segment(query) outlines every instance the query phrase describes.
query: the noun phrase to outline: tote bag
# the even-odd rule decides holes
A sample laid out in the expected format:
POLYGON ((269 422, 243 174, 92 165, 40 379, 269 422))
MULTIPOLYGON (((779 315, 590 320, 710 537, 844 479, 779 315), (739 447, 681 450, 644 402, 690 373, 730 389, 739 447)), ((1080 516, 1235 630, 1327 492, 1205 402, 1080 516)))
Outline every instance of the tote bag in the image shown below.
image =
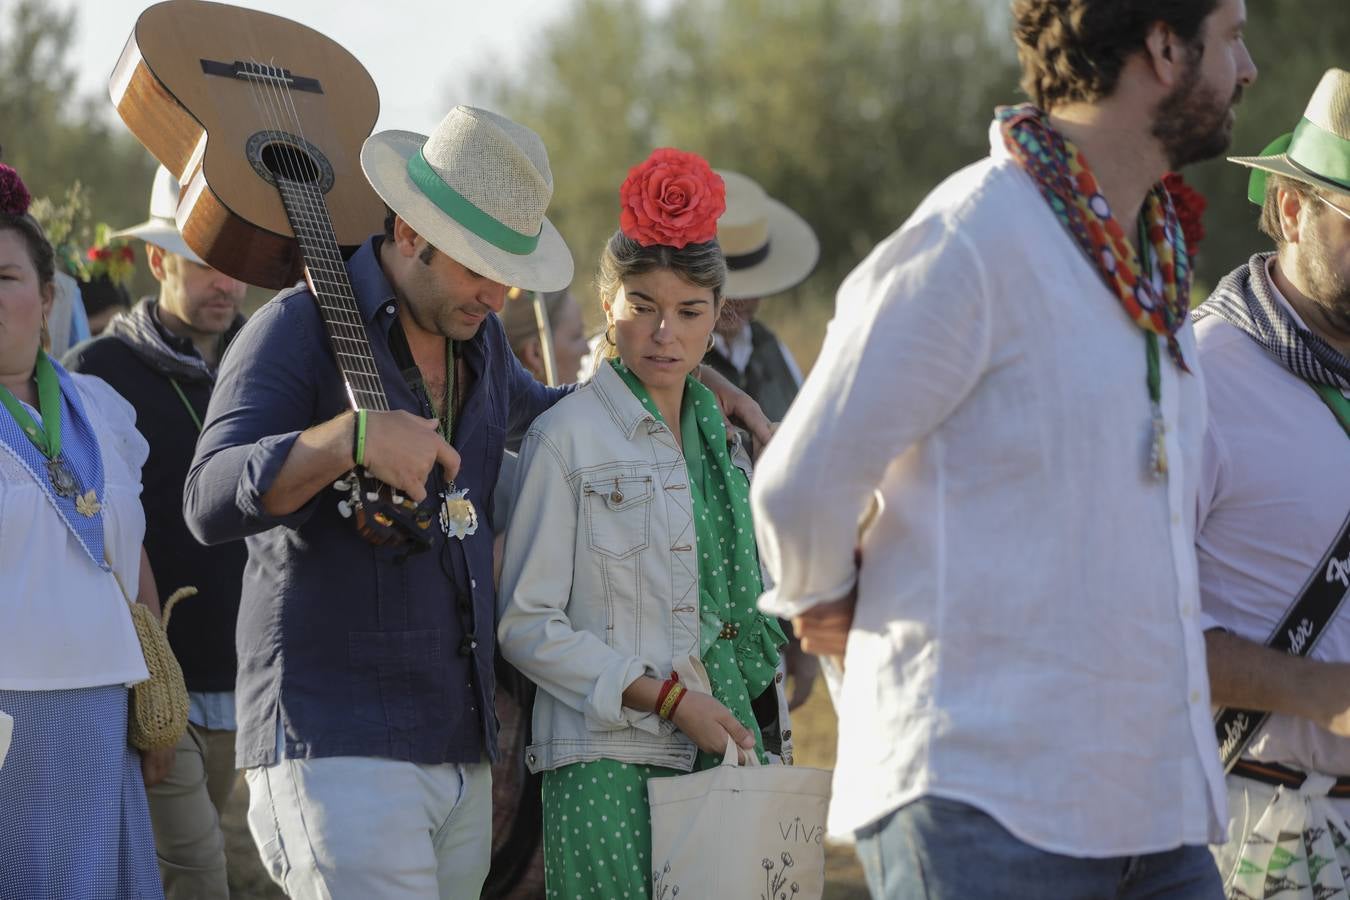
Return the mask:
POLYGON ((829 770, 781 765, 761 766, 752 753, 748 765, 739 765, 737 747, 729 740, 723 764, 703 772, 648 781, 652 823, 653 900, 673 900, 677 897, 710 900, 821 900, 824 888, 824 838, 832 774, 829 770))

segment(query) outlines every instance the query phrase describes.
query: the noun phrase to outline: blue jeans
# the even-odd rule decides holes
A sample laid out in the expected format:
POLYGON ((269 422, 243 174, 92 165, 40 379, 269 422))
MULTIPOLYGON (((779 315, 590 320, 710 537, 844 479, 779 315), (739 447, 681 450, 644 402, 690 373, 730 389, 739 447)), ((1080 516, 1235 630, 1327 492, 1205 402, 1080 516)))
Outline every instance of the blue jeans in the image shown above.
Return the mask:
POLYGON ((1019 840, 988 815, 967 804, 936 797, 922 797, 858 832, 857 848, 874 900, 1179 900, 1224 900, 1222 885, 1211 854, 1206 846, 1190 846, 1143 856, 1107 858, 1079 858, 1042 851, 1019 840))

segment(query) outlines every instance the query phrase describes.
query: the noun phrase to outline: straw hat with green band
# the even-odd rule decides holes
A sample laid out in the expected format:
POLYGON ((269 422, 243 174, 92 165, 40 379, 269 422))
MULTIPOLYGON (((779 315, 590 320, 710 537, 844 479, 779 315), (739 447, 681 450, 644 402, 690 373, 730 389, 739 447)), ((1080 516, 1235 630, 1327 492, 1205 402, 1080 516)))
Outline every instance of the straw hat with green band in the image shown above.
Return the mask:
POLYGON ((446 116, 429 137, 405 131, 384 131, 368 137, 361 151, 362 168, 372 186, 388 206, 436 248, 473 271, 503 284, 539 291, 561 290, 571 283, 574 263, 565 242, 544 215, 552 194, 552 178, 544 145, 535 133, 511 120, 481 109, 459 105, 446 116))
POLYGON ((1332 191, 1350 195, 1350 72, 1332 68, 1324 74, 1306 109, 1303 117, 1292 132, 1281 136, 1256 157, 1231 157, 1230 161, 1253 168, 1247 196, 1254 204, 1264 205, 1267 173, 1275 173, 1332 191))

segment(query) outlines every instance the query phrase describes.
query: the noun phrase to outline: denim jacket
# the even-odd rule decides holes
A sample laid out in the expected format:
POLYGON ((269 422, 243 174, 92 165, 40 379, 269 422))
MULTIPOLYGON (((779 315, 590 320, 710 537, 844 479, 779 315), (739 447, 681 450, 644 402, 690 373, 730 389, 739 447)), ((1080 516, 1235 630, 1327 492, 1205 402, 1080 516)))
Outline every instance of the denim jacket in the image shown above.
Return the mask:
MULTIPOLYGON (((521 448, 516 504, 507 533, 499 605, 498 641, 504 657, 541 687, 534 704, 532 745, 527 749, 527 766, 536 772, 600 758, 691 770, 698 748, 657 714, 623 707, 623 690, 642 674, 665 679, 673 670, 694 689, 710 689, 699 655, 699 592, 693 515, 685 459, 671 431, 647 411, 609 365, 601 365, 594 379, 535 420, 521 448)), ((738 443, 733 449, 733 462, 749 475, 749 459, 738 443)), ((787 732, 781 673, 775 681, 781 722, 787 732)), ((791 758, 786 740, 783 757, 791 758)))

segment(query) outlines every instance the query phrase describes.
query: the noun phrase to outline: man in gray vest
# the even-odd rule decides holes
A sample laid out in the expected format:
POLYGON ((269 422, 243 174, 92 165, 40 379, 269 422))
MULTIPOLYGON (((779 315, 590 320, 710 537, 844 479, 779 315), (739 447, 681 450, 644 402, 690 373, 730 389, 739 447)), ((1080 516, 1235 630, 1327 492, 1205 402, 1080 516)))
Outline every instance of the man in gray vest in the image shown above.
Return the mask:
POLYGON ((816 236, 804 219, 784 204, 768 196, 758 184, 740 173, 718 170, 726 185, 726 210, 718 222, 717 237, 727 259, 726 306, 704 361, 756 400, 771 421, 781 421, 801 384, 802 375, 789 350, 768 327, 754 319, 762 299, 791 289, 805 280, 814 267, 820 251, 816 236))

